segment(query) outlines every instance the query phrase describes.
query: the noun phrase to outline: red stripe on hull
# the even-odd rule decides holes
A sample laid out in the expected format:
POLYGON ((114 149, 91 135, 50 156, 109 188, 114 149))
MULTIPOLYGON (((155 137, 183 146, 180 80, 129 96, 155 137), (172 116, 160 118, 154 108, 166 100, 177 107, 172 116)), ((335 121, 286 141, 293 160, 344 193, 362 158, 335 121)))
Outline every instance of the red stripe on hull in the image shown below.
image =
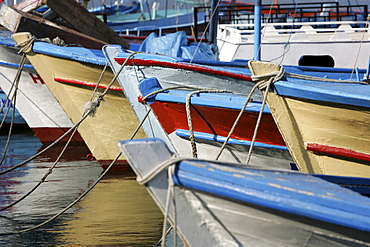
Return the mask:
MULTIPOLYGON (((173 62, 166 62, 153 60, 133 59, 129 59, 127 63, 127 65, 150 66, 158 66, 171 68, 188 70, 196 72, 204 73, 208 73, 216 75, 228 77, 242 80, 247 81, 252 81, 252 80, 251 76, 224 71, 218 70, 213 69, 205 66, 201 66, 189 63, 173 62)), ((123 64, 126 60, 126 58, 115 58, 115 59, 119 64, 123 64)))
MULTIPOLYGON (((95 83, 91 83, 87 82, 74 80, 61 78, 54 78, 55 81, 65 83, 81 86, 93 87, 94 89, 96 86, 96 84, 95 83)), ((123 91, 122 88, 118 87, 114 87, 112 86, 108 89, 116 91, 123 91)), ((104 85, 98 85, 98 88, 107 89, 108 87, 104 85)))
MULTIPOLYGON (((54 128, 43 127, 39 128, 31 128, 40 141, 42 143, 46 144, 54 142, 56 140, 68 131, 71 128, 54 128)), ((84 143, 83 139, 80 134, 77 131, 71 141, 72 142, 84 143)), ((65 136, 60 142, 66 142, 70 139, 70 135, 65 136)))
MULTIPOLYGON (((227 136, 239 113, 237 110, 199 106, 191 105, 191 114, 193 126, 193 130, 197 132, 201 132, 219 136, 227 136)), ((167 134, 174 132, 177 129, 189 130, 185 106, 184 104, 165 102, 159 102, 157 101, 150 105, 158 118, 167 134)), ((268 144, 275 145, 285 146, 285 143, 273 119, 271 114, 264 114, 261 121, 256 141, 268 144)), ((258 112, 245 112, 242 116, 234 132, 231 137, 235 139, 251 141, 258 116, 258 112)))
POLYGON ((370 161, 370 155, 365 153, 358 152, 351 150, 343 148, 336 147, 314 143, 308 143, 306 149, 313 152, 313 153, 317 154, 333 156, 342 157, 349 159, 353 159, 365 161, 370 161))

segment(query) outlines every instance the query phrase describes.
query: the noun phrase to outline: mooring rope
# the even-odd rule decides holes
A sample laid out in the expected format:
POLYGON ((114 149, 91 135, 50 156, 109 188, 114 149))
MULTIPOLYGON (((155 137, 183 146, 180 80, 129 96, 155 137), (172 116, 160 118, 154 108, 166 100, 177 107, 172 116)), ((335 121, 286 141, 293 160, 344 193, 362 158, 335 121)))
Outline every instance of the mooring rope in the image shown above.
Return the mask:
MULTIPOLYGON (((173 180, 174 172, 174 166, 172 165, 173 166, 169 166, 167 170, 168 174, 168 180, 167 178, 168 184, 165 209, 164 216, 164 221, 162 231, 162 239, 165 239, 166 234, 167 230, 167 222, 168 222, 170 202, 172 201, 173 209, 173 218, 174 216, 173 223, 174 234, 173 239, 174 243, 173 246, 177 246, 177 225, 176 218, 177 220, 176 213, 176 206, 175 199, 174 184, 173 180)), ((165 247, 165 242, 167 241, 162 241, 161 246, 165 247)))
MULTIPOLYGON (((27 163, 41 154, 58 142, 73 130, 74 132, 59 156, 57 160, 40 181, 37 185, 16 202, 9 205, 0 210, 4 210, 12 206, 21 201, 34 191, 39 185, 45 181, 46 177, 50 174, 52 169, 54 168, 67 147, 77 128, 86 117, 90 116, 94 116, 96 112, 96 108, 100 105, 100 102, 104 100, 103 97, 107 93, 109 89, 116 79, 120 72, 121 72, 127 61, 127 59, 121 67, 118 73, 114 77, 109 85, 103 94, 98 95, 93 102, 90 97, 89 107, 85 107, 84 113, 81 119, 68 131, 45 149, 20 164, 0 173, 0 175, 11 171, 27 163)), ((26 229, 20 231, 16 231, 5 233, 0 233, 0 235, 7 235, 18 234, 34 230, 46 224, 59 216, 78 202, 82 198, 99 182, 115 163, 118 160, 122 153, 120 152, 117 156, 99 178, 94 184, 79 197, 69 205, 57 214, 40 224, 36 226, 26 229)), ((130 139, 133 139, 139 130, 146 118, 146 116, 140 123, 133 133, 130 139)), ((23 43, 30 48, 34 40, 33 38, 23 43)), ((102 71, 101 78, 104 73, 102 71)), ((147 116, 150 111, 148 111, 146 115, 147 116)), ((27 49, 21 49, 24 51, 27 49)), ((133 55, 132 53, 129 57, 133 55)))
POLYGON ((191 98, 194 94, 205 93, 232 93, 232 91, 228 90, 207 89, 204 89, 200 90, 194 91, 188 94, 186 98, 186 109, 187 119, 189 130, 190 137, 189 135, 191 146, 192 151, 192 155, 195 159, 198 155, 197 154, 197 149, 195 141, 193 126, 192 121, 190 106, 191 98))
POLYGON ((362 47, 364 40, 365 34, 367 33, 366 30, 368 29, 370 20, 370 15, 369 13, 366 19, 366 22, 362 36, 359 48, 357 52, 355 62, 353 66, 354 69, 352 70, 351 77, 351 79, 354 72, 357 65, 358 60, 362 47))
POLYGON ((267 96, 269 89, 271 84, 279 80, 283 77, 286 72, 284 67, 280 65, 280 70, 273 73, 271 73, 259 76, 252 76, 253 80, 257 81, 256 86, 257 87, 261 90, 265 90, 265 94, 264 95, 263 100, 258 117, 253 135, 251 143, 246 162, 246 164, 250 164, 249 163, 256 138, 263 113, 263 110, 266 104, 267 96))
POLYGON ((244 112, 246 107, 247 107, 247 104, 251 101, 253 93, 254 93, 258 86, 256 85, 254 85, 249 94, 243 106, 239 112, 239 113, 235 121, 228 134, 228 135, 222 145, 218 154, 215 159, 216 160, 218 160, 220 157, 228 142, 236 127, 239 122, 241 117, 244 112))
POLYGON ((14 88, 14 92, 12 96, 11 102, 7 109, 6 113, 5 113, 1 123, 0 128, 1 129, 3 125, 11 107, 12 101, 13 103, 12 116, 10 125, 8 133, 7 140, 3 153, 2 157, 0 161, 0 165, 2 165, 5 159, 6 154, 8 149, 11 137, 14 122, 15 116, 16 107, 17 95, 19 83, 21 72, 24 66, 26 60, 26 56, 22 54, 20 65, 18 68, 16 76, 8 93, 5 102, 2 106, 0 112, 2 112, 4 107, 7 103, 9 99, 9 96, 13 90, 14 88))
POLYGON ((66 207, 50 218, 39 224, 33 227, 32 227, 18 231, 8 232, 4 233, 0 233, 0 236, 10 235, 19 234, 31 231, 41 227, 42 226, 50 222, 55 219, 61 215, 73 206, 78 202, 85 196, 95 187, 111 168, 119 158, 121 154, 119 154, 112 162, 107 168, 95 182, 83 193, 76 199, 66 207))
MULTIPOLYGON (((120 157, 122 154, 122 152, 120 152, 107 168, 101 175, 87 190, 71 203, 66 207, 58 213, 56 214, 52 217, 36 226, 26 229, 20 231, 16 231, 4 233, 0 233, 0 236, 8 235, 19 234, 31 231, 41 227, 42 226, 48 223, 58 217, 73 206, 85 196, 95 187, 111 168, 116 162, 120 157)), ((131 135, 130 140, 134 138, 146 119, 150 111, 149 109, 147 113, 145 116, 131 135)), ((80 120, 79 124, 88 116, 90 115, 90 112, 86 112, 88 113, 85 113, 83 118, 80 120)))
POLYGON ((77 130, 77 128, 75 128, 69 139, 64 146, 63 150, 61 152, 54 163, 53 164, 48 170, 38 183, 30 190, 26 193, 20 198, 14 202, 4 207, 0 208, 0 211, 3 211, 17 204, 23 200, 27 197, 39 187, 46 179, 52 172, 52 171, 55 167, 61 158, 65 151, 68 145, 69 145, 77 130))

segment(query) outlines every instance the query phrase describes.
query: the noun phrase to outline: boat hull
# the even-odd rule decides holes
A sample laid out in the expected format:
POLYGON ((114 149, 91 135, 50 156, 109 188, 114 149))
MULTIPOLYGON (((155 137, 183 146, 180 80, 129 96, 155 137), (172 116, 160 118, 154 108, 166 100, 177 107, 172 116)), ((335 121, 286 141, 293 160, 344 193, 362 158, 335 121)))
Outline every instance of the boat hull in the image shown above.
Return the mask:
MULTIPOLYGON (((194 95, 191 100, 191 116, 193 124, 193 129, 189 132, 188 119, 185 104, 185 97, 192 91, 180 90, 172 90, 170 94, 163 93, 157 94, 169 99, 160 99, 155 95, 155 103, 148 99, 149 105, 144 102, 139 102, 137 99, 165 86, 160 79, 149 78, 141 81, 139 86, 139 77, 143 75, 139 72, 137 77, 124 71, 118 75, 118 79, 132 105, 138 119, 143 122, 147 113, 148 117, 143 123, 143 129, 148 137, 154 137, 164 139, 172 151, 181 157, 194 157, 216 159, 225 140, 247 98, 243 96, 228 94, 224 96, 209 94, 194 95), (196 151, 192 148, 190 136, 191 131, 195 134, 196 151), (216 105, 222 101, 224 107, 216 105), (149 108, 153 111, 148 114, 149 108), (143 89, 149 90, 143 93, 143 89), (227 105, 232 107, 225 107, 227 105)), ((264 114, 261 125, 252 154, 251 160, 256 164, 263 166, 274 166, 279 168, 290 169, 295 168, 290 155, 270 114, 264 114)), ((246 163, 248 159, 248 155, 258 114, 260 108, 256 110, 253 105, 254 111, 245 110, 245 111, 228 143, 219 158, 224 161, 246 163)), ((120 67, 114 56, 122 49, 114 46, 108 46, 103 49, 113 69, 117 73, 120 67)), ((182 86, 187 86, 186 82, 193 83, 192 79, 182 81, 182 86)))
MULTIPOLYGON (((46 144, 53 142, 74 125, 72 123, 58 102, 47 87, 42 79, 37 73, 35 69, 28 63, 22 71, 18 88, 16 107, 25 120, 27 124, 34 132, 41 142, 46 144)), ((7 94, 10 91, 15 77, 18 71, 18 67, 22 57, 17 53, 17 49, 8 46, 0 45, 1 62, 0 85, 7 94)), ((78 132, 76 133, 72 140, 74 142, 84 142, 78 132)), ((64 142, 69 139, 69 135, 60 141, 64 142)))
POLYGON ((347 155, 346 151, 354 151, 369 156, 370 152, 370 130, 368 124, 370 120, 370 110, 367 108, 352 107, 348 105, 316 101, 309 101, 295 98, 283 97, 271 92, 268 95, 268 101, 269 107, 289 148, 291 149, 293 157, 301 171, 323 174, 363 177, 370 177, 370 161, 366 159, 360 160, 354 156, 347 155), (326 152, 324 150, 318 151, 311 150, 314 145, 331 149, 326 152), (328 152, 331 150, 338 150, 337 154, 328 152))
MULTIPOLYGON (((95 87, 103 70, 104 66, 87 63, 31 52, 27 54, 29 59, 43 79, 54 96, 60 103, 66 113, 74 124, 81 120, 84 113, 83 107, 90 99, 93 93, 95 87)), ((129 104, 118 84, 116 82, 104 97, 105 102, 101 102, 94 117, 90 116, 85 119, 81 124, 78 129, 85 142, 96 159, 105 167, 117 157, 120 152, 116 144, 121 138, 129 139, 138 125, 138 121, 135 117, 129 104)), ((113 78, 112 72, 108 69, 102 78, 100 86, 104 88, 97 90, 102 93, 113 78)), ((125 158, 121 156, 116 163, 116 169, 124 169, 128 168, 125 158)), ((143 132, 139 132, 138 136, 144 136, 143 132)))
POLYGON ((130 164, 138 177, 138 182, 144 184, 158 206, 174 228, 185 245, 192 246, 303 246, 368 246, 370 241, 368 233, 369 229, 367 221, 370 219, 366 210, 369 205, 369 198, 363 196, 352 191, 305 173, 286 171, 274 169, 263 169, 251 166, 241 166, 235 163, 227 163, 198 159, 175 159, 161 140, 155 139, 124 141, 119 142, 121 149, 129 158, 130 164), (360 221, 351 226, 349 218, 360 221), (147 150, 145 155, 139 150, 147 150))

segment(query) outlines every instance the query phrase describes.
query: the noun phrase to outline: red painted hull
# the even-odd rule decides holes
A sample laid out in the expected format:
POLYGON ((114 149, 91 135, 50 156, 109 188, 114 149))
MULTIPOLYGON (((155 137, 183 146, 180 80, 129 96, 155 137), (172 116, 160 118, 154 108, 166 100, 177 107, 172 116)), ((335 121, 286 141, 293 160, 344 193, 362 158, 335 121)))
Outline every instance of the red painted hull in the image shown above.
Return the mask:
MULTIPOLYGON (((46 144, 52 143, 68 131, 71 128, 57 128, 41 127, 39 128, 32 128, 32 130, 38 138, 39 139, 41 143, 46 144)), ((84 143, 83 139, 82 138, 78 132, 76 132, 74 136, 71 141, 71 142, 78 143, 84 143)), ((68 141, 70 137, 70 135, 65 136, 60 142, 62 143, 68 141)))
MULTIPOLYGON (((227 136, 239 113, 239 111, 237 110, 199 106, 191 105, 191 113, 193 128, 194 131, 225 137, 227 136)), ((157 101, 151 105, 152 108, 167 134, 174 132, 177 129, 189 130, 185 106, 184 104, 157 101)), ((285 146, 284 141, 273 119, 271 114, 264 114, 261 121, 256 141, 259 142, 274 145, 285 146)), ((241 118, 231 137, 231 138, 241 140, 251 141, 253 136, 255 126, 258 116, 258 112, 245 112, 241 118)))

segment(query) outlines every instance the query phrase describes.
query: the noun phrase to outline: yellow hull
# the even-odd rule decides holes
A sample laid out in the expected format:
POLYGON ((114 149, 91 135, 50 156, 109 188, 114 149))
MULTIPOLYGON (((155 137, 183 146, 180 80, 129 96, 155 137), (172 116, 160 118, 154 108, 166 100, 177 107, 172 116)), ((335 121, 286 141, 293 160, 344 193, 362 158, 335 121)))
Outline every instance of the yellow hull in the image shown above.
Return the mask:
POLYGON ((280 96, 272 92, 268 92, 268 104, 271 111, 281 133, 299 169, 305 172, 324 174, 331 175, 365 177, 370 177, 370 161, 354 159, 348 157, 344 158, 336 155, 321 153, 317 154, 310 150, 309 146, 313 144, 350 151, 354 151, 366 155, 370 155, 370 113, 369 109, 329 103, 316 101, 305 101, 298 99, 280 96))
MULTIPOLYGON (((91 98, 94 88, 93 86, 87 86, 82 84, 92 84, 96 85, 103 70, 103 66, 96 65, 55 57, 29 52, 27 57, 43 79, 52 93, 59 102, 66 113, 70 118, 74 124, 80 120, 84 113, 83 107, 91 98), (72 80, 79 84, 68 83, 72 80)), ((116 158, 120 151, 117 145, 118 141, 129 139, 139 124, 137 119, 122 91, 109 90, 109 93, 104 96, 105 101, 98 107, 95 117, 88 116, 81 124, 78 129, 85 142, 94 156, 101 164, 106 165, 112 160, 116 158)), ((109 68, 105 73, 100 84, 104 86, 108 86, 114 76, 112 72, 109 68)), ((141 129, 135 138, 141 138, 146 137, 144 133, 141 129)), ((112 87, 120 88, 116 81, 112 87)), ((125 157, 120 157, 120 161, 124 161, 125 157)), ((97 90, 101 93, 106 89, 97 90)))

